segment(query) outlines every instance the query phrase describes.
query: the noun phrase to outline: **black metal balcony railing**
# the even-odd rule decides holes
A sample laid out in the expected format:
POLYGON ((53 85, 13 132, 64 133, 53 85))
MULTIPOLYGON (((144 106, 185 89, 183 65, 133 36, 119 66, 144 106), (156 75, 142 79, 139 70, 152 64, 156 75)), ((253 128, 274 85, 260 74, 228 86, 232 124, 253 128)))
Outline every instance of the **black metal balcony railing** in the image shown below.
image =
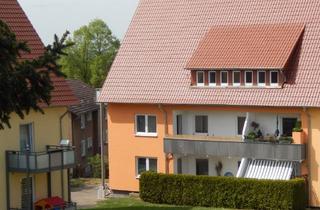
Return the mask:
POLYGON ((7 168, 9 172, 23 172, 38 173, 47 172, 55 170, 70 168, 74 167, 75 161, 75 150, 71 147, 51 146, 47 146, 47 151, 41 152, 16 151, 6 151, 7 163, 7 168))
POLYGON ((255 142, 251 143, 239 141, 233 141, 221 140, 217 141, 209 140, 203 140, 203 137, 199 137, 198 141, 196 135, 191 138, 184 138, 172 136, 173 137, 164 137, 164 152, 169 153, 183 155, 206 155, 228 157, 243 157, 257 159, 282 160, 298 161, 299 162, 305 160, 306 156, 306 148, 304 144, 279 144, 267 143, 255 142))

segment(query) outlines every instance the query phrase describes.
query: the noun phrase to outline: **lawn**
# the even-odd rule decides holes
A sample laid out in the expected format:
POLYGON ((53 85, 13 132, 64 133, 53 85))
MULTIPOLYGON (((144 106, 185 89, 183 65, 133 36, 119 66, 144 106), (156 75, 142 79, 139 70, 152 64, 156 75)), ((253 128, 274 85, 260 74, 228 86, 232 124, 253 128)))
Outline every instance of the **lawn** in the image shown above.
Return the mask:
POLYGON ((193 207, 185 207, 177 206, 163 205, 147 203, 142 201, 138 198, 134 198, 130 197, 131 198, 111 198, 105 201, 100 202, 95 208, 87 209, 85 210, 107 210, 111 209, 120 210, 226 210, 228 209, 214 208, 193 207))

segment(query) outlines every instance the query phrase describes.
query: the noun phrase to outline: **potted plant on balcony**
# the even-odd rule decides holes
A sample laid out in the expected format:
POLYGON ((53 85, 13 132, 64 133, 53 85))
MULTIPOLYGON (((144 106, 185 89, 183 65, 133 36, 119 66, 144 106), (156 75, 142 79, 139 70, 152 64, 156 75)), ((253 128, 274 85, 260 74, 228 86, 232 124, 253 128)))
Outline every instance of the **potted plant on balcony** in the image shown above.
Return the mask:
POLYGON ((304 135, 303 130, 301 127, 301 121, 297 121, 295 124, 295 126, 292 131, 292 134, 293 142, 299 144, 303 144, 304 142, 303 143, 304 139, 304 135))
POLYGON ((255 132, 253 131, 251 131, 251 133, 250 131, 246 137, 246 142, 253 142, 256 138, 257 136, 255 132))
POLYGON ((266 134, 265 139, 266 142, 273 143, 277 143, 277 139, 275 135, 270 134, 266 134))
POLYGON ((281 136, 279 139, 279 143, 282 144, 291 144, 293 140, 292 137, 288 136, 281 136))

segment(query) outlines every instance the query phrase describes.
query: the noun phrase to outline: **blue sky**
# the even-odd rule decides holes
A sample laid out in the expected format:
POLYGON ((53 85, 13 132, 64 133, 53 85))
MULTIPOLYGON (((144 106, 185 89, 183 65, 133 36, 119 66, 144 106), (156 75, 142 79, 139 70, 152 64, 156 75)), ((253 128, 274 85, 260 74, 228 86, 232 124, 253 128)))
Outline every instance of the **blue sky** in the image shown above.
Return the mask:
POLYGON ((103 19, 111 29, 116 37, 122 39, 126 31, 138 4, 138 0, 18 0, 24 10, 39 34, 44 43, 47 44, 52 43, 54 34, 58 34, 60 36, 67 30, 72 32, 82 26, 87 24, 92 20, 96 18, 103 19))

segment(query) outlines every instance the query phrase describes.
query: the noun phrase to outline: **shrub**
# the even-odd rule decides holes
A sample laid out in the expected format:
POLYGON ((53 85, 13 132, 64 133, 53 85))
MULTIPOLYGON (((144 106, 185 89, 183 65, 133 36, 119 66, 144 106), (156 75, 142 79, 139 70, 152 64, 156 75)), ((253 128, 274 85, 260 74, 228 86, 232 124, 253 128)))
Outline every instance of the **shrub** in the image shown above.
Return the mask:
POLYGON ((222 208, 249 209, 272 210, 299 210, 304 209, 306 203, 305 182, 303 179, 295 179, 287 181, 273 180, 262 180, 228 177, 191 176, 193 175, 171 175, 159 174, 151 172, 144 172, 140 178, 140 196, 142 200, 153 203, 160 203, 180 205, 199 206, 208 206, 222 208))
POLYGON ((100 178, 101 176, 101 158, 100 154, 95 154, 97 155, 88 158, 88 162, 92 169, 92 176, 95 178, 100 178))

